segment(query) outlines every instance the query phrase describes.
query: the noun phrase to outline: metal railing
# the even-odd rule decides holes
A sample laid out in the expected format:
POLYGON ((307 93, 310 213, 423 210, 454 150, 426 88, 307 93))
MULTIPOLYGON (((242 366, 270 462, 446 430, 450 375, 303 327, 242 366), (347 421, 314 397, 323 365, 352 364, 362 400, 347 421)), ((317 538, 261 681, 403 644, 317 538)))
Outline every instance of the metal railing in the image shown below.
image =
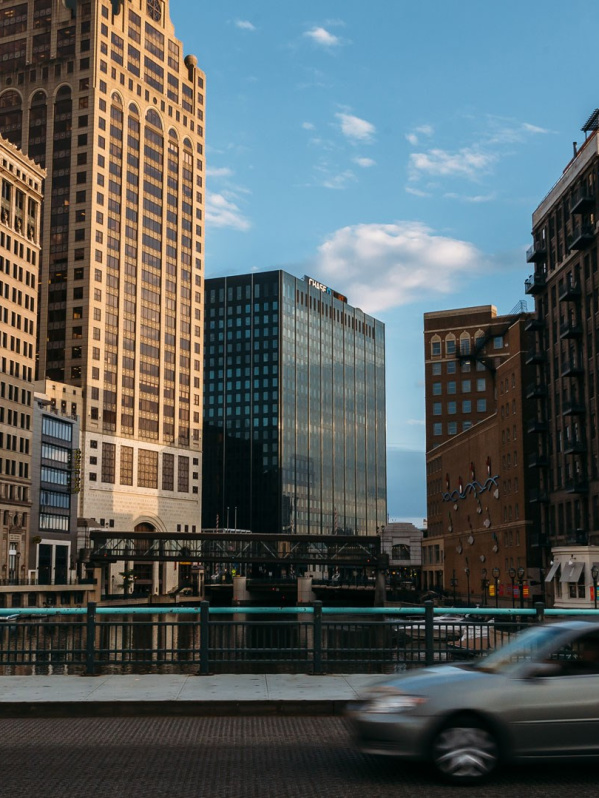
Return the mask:
POLYGON ((344 608, 323 607, 321 601, 305 607, 212 607, 205 600, 197 606, 157 607, 153 606, 99 607, 92 603, 86 608, 42 608, 0 610, 0 675, 10 674, 187 673, 389 673, 440 662, 460 661, 480 657, 508 641, 512 635, 531 623, 543 622, 546 616, 591 615, 599 618, 599 610, 547 610, 542 603, 530 608, 493 609, 489 608, 435 610, 430 601, 421 607, 344 608))

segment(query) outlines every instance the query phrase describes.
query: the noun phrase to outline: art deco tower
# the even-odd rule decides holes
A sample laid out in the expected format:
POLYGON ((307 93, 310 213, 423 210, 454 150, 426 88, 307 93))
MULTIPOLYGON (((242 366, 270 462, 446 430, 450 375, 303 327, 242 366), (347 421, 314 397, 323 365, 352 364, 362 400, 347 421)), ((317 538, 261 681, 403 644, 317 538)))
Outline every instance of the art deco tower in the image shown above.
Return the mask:
POLYGON ((41 262, 38 375, 83 388, 82 437, 83 480, 79 514, 119 529, 152 528, 173 532, 199 523, 201 446, 204 79, 194 56, 185 57, 170 20, 167 0, 9 0, 0 6, 0 132, 47 170, 41 262))

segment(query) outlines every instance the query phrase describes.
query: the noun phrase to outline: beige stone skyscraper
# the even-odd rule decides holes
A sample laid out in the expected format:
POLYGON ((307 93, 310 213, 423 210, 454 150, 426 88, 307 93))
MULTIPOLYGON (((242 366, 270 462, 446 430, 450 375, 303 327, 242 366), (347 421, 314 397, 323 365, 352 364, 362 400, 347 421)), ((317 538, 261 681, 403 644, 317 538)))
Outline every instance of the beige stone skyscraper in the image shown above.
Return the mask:
POLYGON ((184 56, 181 42, 175 37, 166 0, 9 0, 0 4, 0 131, 47 170, 43 218, 38 375, 82 387, 82 486, 79 515, 118 529, 200 530, 202 337, 204 77, 194 56, 184 56))
POLYGON ((9 142, 0 138, 0 436, 0 584, 15 584, 26 577, 28 566, 26 541, 31 513, 31 480, 36 323, 40 228, 43 171, 9 142))

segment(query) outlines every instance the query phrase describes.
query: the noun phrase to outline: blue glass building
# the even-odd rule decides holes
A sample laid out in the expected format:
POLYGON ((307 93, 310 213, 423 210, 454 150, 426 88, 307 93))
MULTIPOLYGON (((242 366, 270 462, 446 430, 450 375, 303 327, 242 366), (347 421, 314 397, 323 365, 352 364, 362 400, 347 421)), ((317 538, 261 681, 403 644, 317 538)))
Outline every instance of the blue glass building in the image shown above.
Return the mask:
POLYGON ((344 296, 310 278, 299 279, 280 270, 206 280, 202 527, 207 529, 228 527, 264 533, 331 534, 374 534, 386 521, 385 325, 349 304, 344 296))

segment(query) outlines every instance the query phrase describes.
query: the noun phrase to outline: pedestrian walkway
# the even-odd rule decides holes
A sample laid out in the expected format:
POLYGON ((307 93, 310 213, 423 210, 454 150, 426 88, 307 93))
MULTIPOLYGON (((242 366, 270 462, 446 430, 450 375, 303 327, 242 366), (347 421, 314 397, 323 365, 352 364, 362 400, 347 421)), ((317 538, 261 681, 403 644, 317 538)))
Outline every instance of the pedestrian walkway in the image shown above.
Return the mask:
POLYGON ((296 715, 331 715, 341 713, 348 702, 356 699, 362 690, 384 677, 363 674, 318 676, 281 674, 257 675, 104 675, 92 677, 78 676, 0 676, 0 717, 59 717, 169 715, 263 715, 273 714, 296 715))

